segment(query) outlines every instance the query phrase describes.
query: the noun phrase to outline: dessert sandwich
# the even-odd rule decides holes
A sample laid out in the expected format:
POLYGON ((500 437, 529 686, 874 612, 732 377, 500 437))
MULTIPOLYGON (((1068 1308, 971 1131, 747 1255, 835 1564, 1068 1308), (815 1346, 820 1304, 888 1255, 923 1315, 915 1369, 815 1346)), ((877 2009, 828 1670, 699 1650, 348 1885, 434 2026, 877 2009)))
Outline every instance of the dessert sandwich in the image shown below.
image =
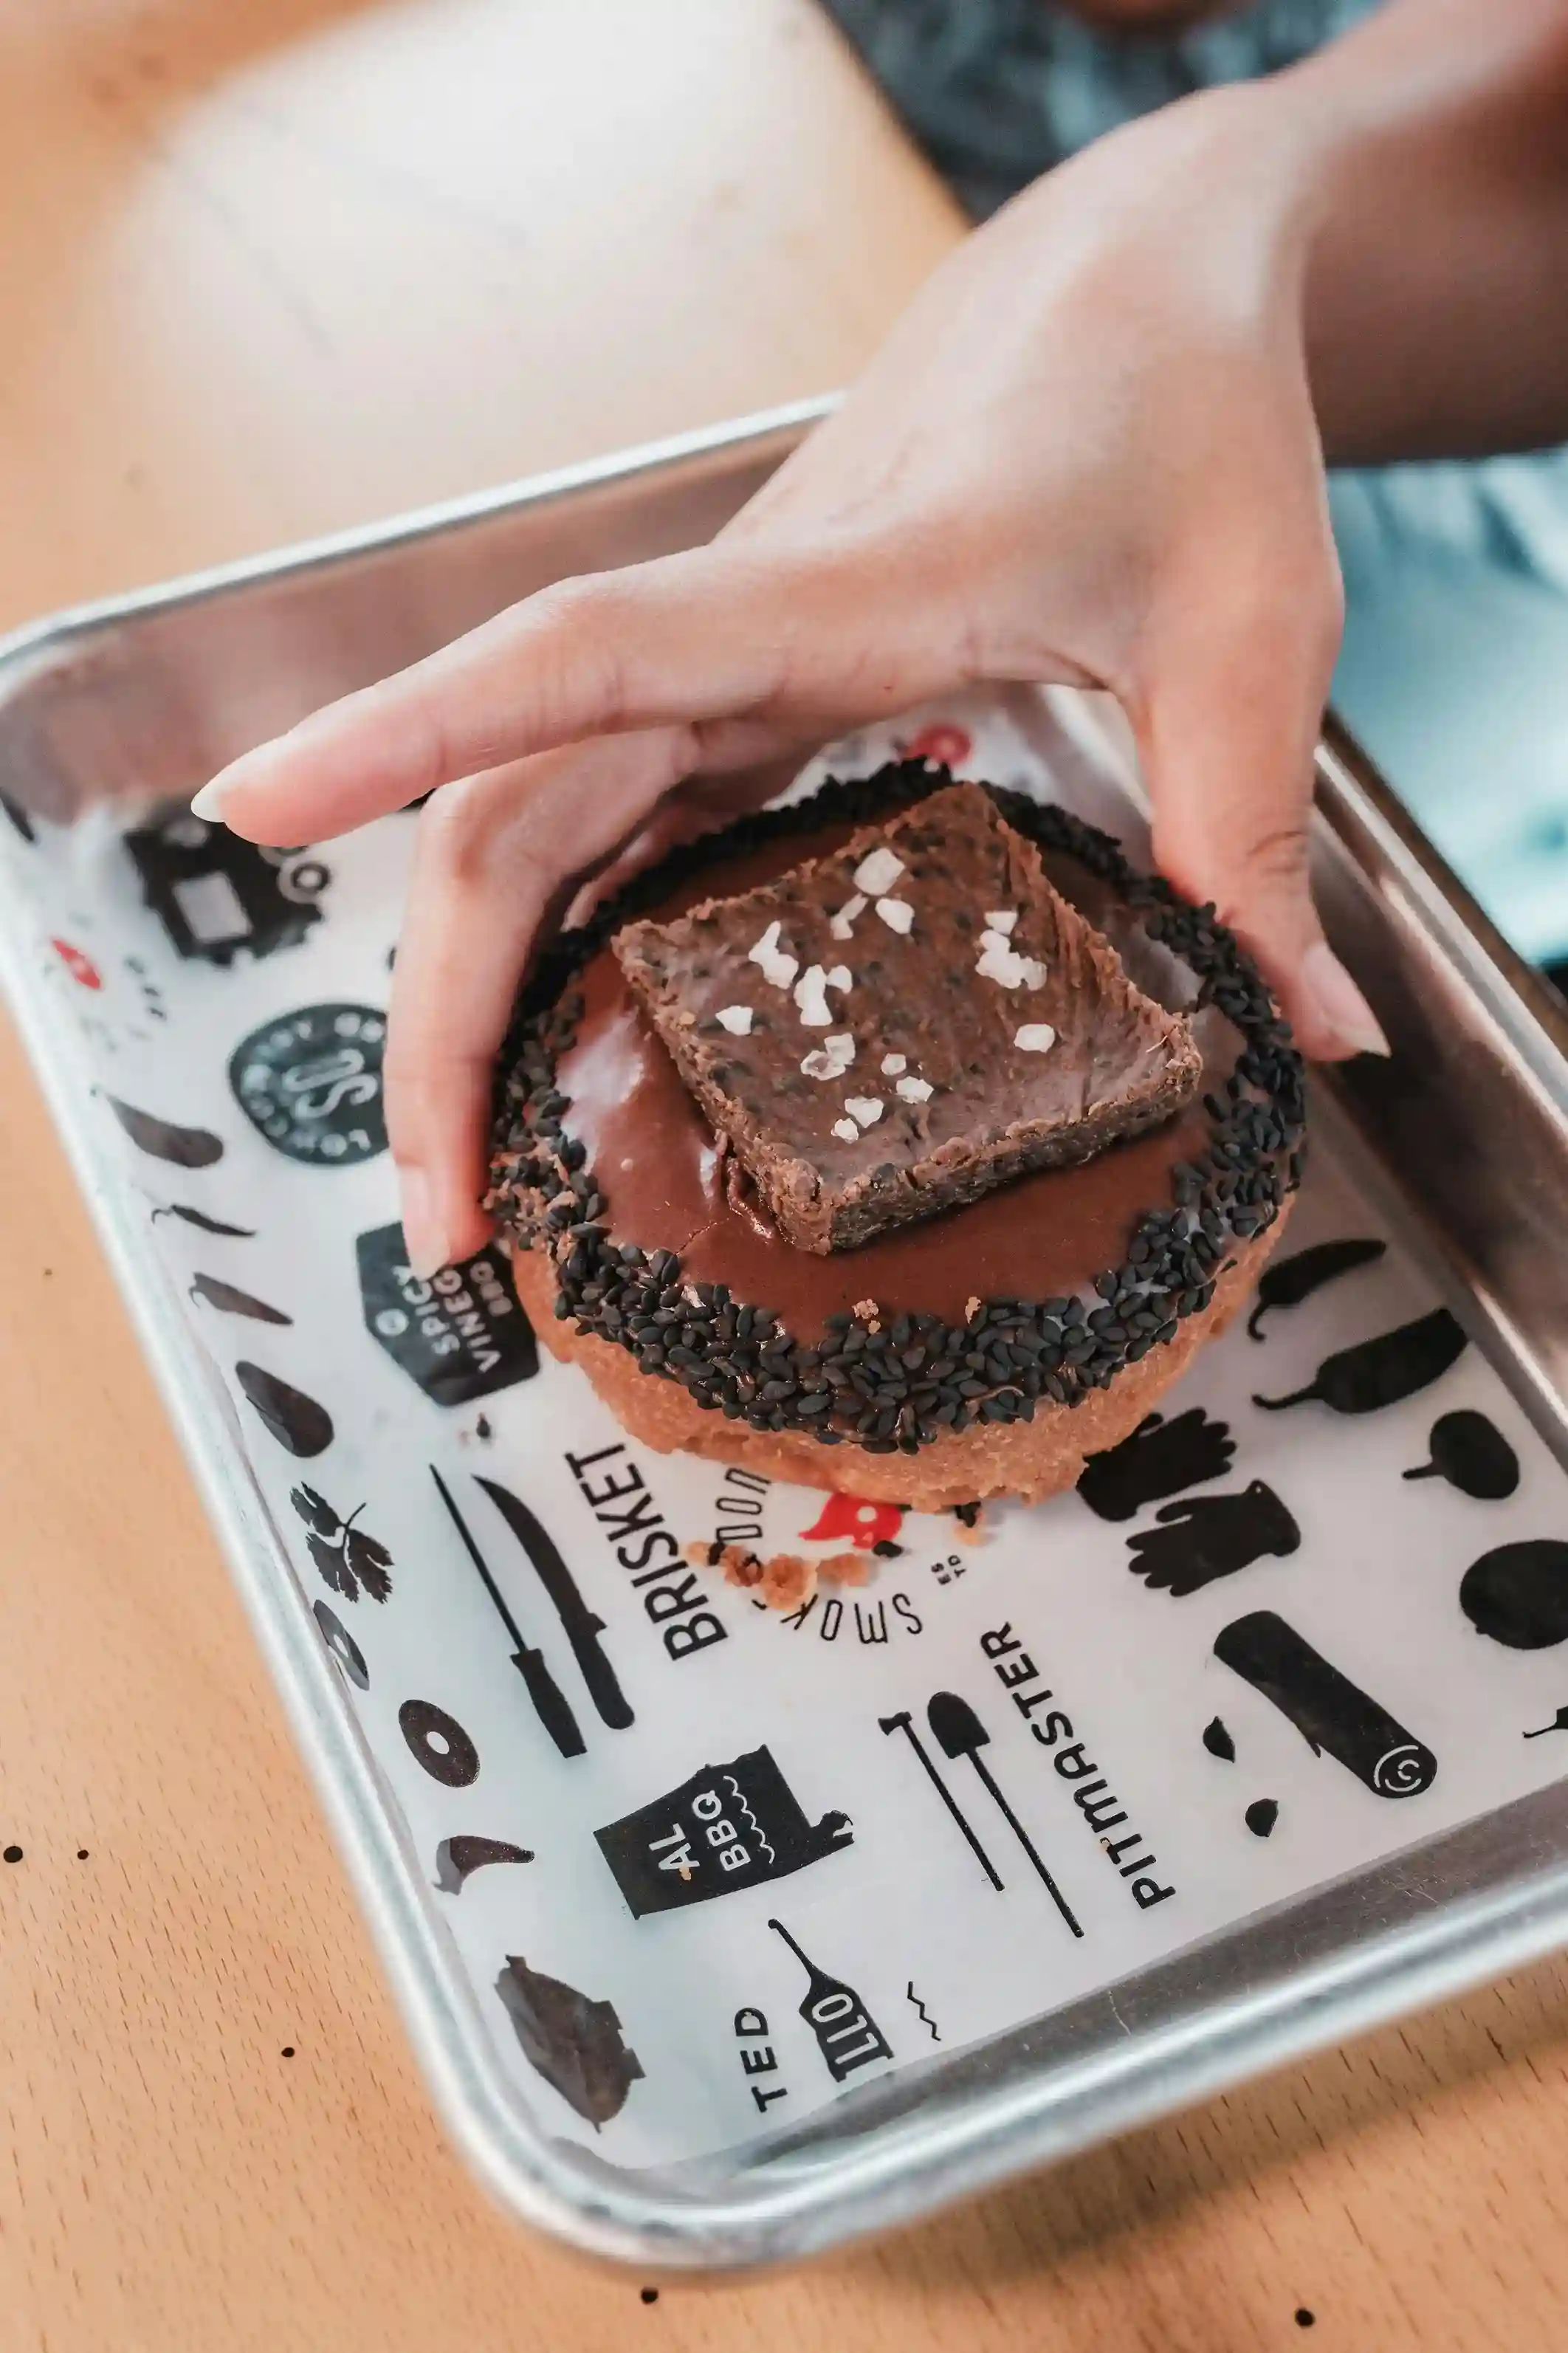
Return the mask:
POLYGON ((1302 1063, 1258 974, 1223 926, 1129 863, 1117 842, 1058 807, 907 763, 741 822, 676 852, 548 949, 523 993, 500 1067, 490 1201, 510 1242, 519 1293, 553 1353, 580 1366, 626 1429, 649 1446, 739 1461, 768 1475, 928 1511, 1001 1493, 1037 1499, 1076 1483, 1086 1459, 1128 1437, 1256 1282, 1299 1179, 1304 1123, 1302 1063))

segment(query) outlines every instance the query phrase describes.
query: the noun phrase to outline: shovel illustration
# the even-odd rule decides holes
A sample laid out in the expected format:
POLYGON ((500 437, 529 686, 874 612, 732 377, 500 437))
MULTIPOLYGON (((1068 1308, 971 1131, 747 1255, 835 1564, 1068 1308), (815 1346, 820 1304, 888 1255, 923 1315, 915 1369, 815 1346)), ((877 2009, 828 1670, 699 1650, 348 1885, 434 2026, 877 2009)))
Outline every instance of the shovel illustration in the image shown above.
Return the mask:
POLYGON ((1081 1938, 1083 1930, 979 1751, 990 1744, 990 1736, 971 1704, 956 1693, 939 1692, 928 1701, 927 1716, 931 1733, 948 1759, 955 1761, 967 1757, 1023 1848, 1073 1935, 1081 1938))

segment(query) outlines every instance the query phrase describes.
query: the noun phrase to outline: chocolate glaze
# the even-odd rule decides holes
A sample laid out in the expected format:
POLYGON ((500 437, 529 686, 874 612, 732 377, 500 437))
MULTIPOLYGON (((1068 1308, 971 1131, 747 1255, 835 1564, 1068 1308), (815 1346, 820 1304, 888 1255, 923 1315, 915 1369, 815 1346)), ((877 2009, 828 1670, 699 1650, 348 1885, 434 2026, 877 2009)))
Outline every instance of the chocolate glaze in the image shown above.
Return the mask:
MULTIPOLYGON (((962 1324, 971 1297, 1071 1293, 1121 1260, 1140 1217, 1169 1200, 1171 1170, 1204 1149, 1210 1122, 1199 1105, 1150 1134, 1114 1145, 1086 1165, 1035 1172, 973 1203, 827 1257, 799 1250, 777 1235, 743 1173, 723 1152, 606 944, 583 968, 584 1009, 574 1041, 557 1063, 557 1085, 570 1102, 562 1125, 584 1145, 616 1240, 677 1250, 689 1281, 728 1284, 736 1297, 772 1308, 798 1338, 818 1338, 826 1318, 873 1297, 886 1316, 926 1311, 962 1324)), ((848 838, 842 824, 746 852, 674 892, 656 912, 661 921, 706 897, 752 889, 848 838)), ((1052 883, 1093 921, 1110 923, 1109 893, 1073 860, 1047 860, 1052 883)), ((1238 1042, 1226 1022, 1206 1016, 1210 1082, 1233 1065, 1238 1042)), ((1168 992, 1180 969, 1168 961, 1158 986, 1168 992)))
POLYGON ((615 952, 638 1001, 711 1127, 727 1137, 776 1226, 793 1246, 816 1252, 859 1249, 892 1228, 962 1206, 1032 1170, 1080 1163, 1174 1116, 1195 1094, 1202 1067, 1186 1020, 1136 988, 1111 944, 1048 884, 1037 847, 1006 821, 983 787, 967 782, 941 790, 824 857, 805 859, 761 889, 713 897, 683 915, 627 925, 615 936, 615 952), (751 950, 771 925, 797 965, 838 977, 819 1029, 806 1026, 797 997, 760 973, 751 950), (906 912, 907 932, 891 929, 858 887, 858 868, 873 850, 900 867, 889 886, 906 912), (997 909, 1007 948, 1040 962, 1031 986, 987 971, 986 911, 997 909), (848 1041, 853 1061, 837 1075, 812 1075, 802 1060, 825 1043, 822 1027, 848 1041), (1015 1041, 1022 1023, 1048 1025, 1046 1050, 1024 1051, 1015 1041), (752 1018, 745 1032, 731 1034, 721 1009, 739 1004, 752 1018), (837 909, 858 903, 840 939, 830 929, 837 909), (868 1096, 875 1117, 845 1120, 849 1105, 868 1096), (910 1078, 927 1085, 924 1101, 900 1096, 910 1078))
MULTIPOLYGON (((989 786, 1001 814, 1045 855, 1047 873, 1117 946, 1132 978, 1171 1009, 1200 1008, 1198 1036, 1215 1082, 1190 1160, 1146 1161, 1149 1185, 1128 1183, 1124 1214, 1112 1214, 1103 1160, 1096 1165, 1093 1210, 1069 1220, 1058 1192, 1038 1245, 1057 1257, 1022 1265, 1016 1217, 1003 1227, 1006 1283, 1061 1268, 1065 1236, 1106 1233, 1070 1256, 1087 1265, 1127 1240, 1122 1263, 1100 1267, 1087 1295, 970 1294, 962 1324, 923 1306, 900 1311, 864 1299, 829 1313, 820 1336, 795 1333, 773 1307, 698 1275, 671 1241, 700 1249, 760 1240, 761 1212, 700 1128, 684 1172, 673 1129, 652 1121, 651 1158, 616 1140, 621 1087, 638 1098, 653 1071, 619 1024, 612 970, 595 981, 596 1020, 571 1072, 586 1011, 584 974, 623 923, 711 892, 716 876, 741 889, 780 871, 780 846, 829 845, 947 785, 946 774, 907 761, 795 806, 754 815, 669 857, 543 951, 521 996, 498 1071, 490 1202, 521 1245, 546 1250, 556 1272, 555 1315, 627 1350, 643 1372, 678 1382, 703 1407, 762 1430, 790 1430, 872 1454, 915 1453, 942 1435, 1079 1402, 1207 1311, 1229 1251, 1266 1230, 1300 1178, 1305 1113, 1302 1063, 1257 970, 1213 915, 1130 865, 1116 841, 1061 808, 989 786), (669 1226, 651 1249, 630 1238, 630 1220, 669 1226), (568 1078, 584 1097, 580 1133, 569 1124, 568 1078), (596 1155, 604 1145, 626 1165, 602 1172, 596 1155), (605 1185, 616 1191, 624 1224, 616 1234, 605 1185)), ((911 1235, 906 1268, 930 1299, 931 1250, 911 1235)), ((858 1277, 890 1262, 857 1253, 858 1277)), ((1174 1126, 1163 1138, 1173 1156, 1186 1140, 1174 1126)), ((1066 1189, 1072 1175, 1058 1171, 1040 1182, 1066 1189)), ((965 1271, 981 1272, 964 1238, 965 1271)))

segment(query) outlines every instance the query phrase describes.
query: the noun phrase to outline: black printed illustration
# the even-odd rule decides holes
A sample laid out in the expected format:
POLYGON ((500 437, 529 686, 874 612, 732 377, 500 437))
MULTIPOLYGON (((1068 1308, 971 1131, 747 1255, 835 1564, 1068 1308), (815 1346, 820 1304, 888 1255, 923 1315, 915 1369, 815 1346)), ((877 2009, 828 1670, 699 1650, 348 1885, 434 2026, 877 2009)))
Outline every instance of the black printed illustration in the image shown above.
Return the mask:
POLYGON ((387 1148, 382 1092, 385 1017, 379 1009, 353 1002, 331 1002, 307 1007, 263 1024, 241 1041, 230 1059, 227 1074, 235 1097, 257 1130, 280 1153, 298 1163, 326 1167, 359 1165, 387 1148))
POLYGON ((689 1905, 792 1874, 852 1845, 852 1827, 847 1814, 833 1810, 814 1823, 808 1820, 768 1748, 763 1746, 720 1764, 702 1767, 675 1789, 595 1832, 596 1841, 632 1913, 638 1917, 689 1905))
POLYGON ((35 822, 30 813, 8 795, 0 794, 0 808, 19 837, 30 845, 36 845, 37 839, 35 822))
POLYGON ((1546 1649, 1568 1640, 1568 1543, 1554 1539, 1533 1539, 1508 1544, 1484 1554, 1466 1571, 1459 1588, 1460 1606, 1479 1632, 1512 1650, 1546 1649))
POLYGON ((362 1691, 369 1689, 369 1673, 363 1652, 339 1618, 325 1601, 318 1599, 313 1603, 313 1613, 323 1639, 349 1679, 362 1691))
POLYGON ((1463 1329, 1447 1308, 1440 1308, 1417 1320, 1331 1356, 1321 1364, 1311 1385, 1279 1399, 1255 1395, 1252 1402, 1268 1411, 1281 1410, 1308 1401, 1322 1402, 1337 1414, 1355 1417, 1389 1407, 1433 1384, 1456 1363, 1468 1344, 1463 1329))
POLYGON ((592 1999, 564 1982, 531 1969, 523 1957, 511 1955, 495 1982, 527 2060, 583 2119, 598 2128, 620 2113, 634 2082, 643 2079, 645 2072, 635 2052, 625 2044, 616 2010, 609 2002, 592 1999))
POLYGON ((1258 1839, 1266 1839, 1270 1836, 1278 1822, 1279 1809, 1278 1801, 1271 1799, 1263 1799, 1249 1804, 1246 1810, 1244 1818, 1247 1829, 1258 1839))
POLYGON ((1267 1556, 1286 1557, 1300 1549, 1301 1533, 1290 1513, 1266 1482, 1257 1479, 1237 1494, 1185 1497, 1163 1507, 1156 1515, 1158 1525, 1129 1537, 1130 1568, 1145 1577, 1149 1587, 1182 1599, 1267 1556))
POLYGON ((938 2028, 928 2010, 922 1998, 918 1996, 912 1978, 906 1986, 905 1999, 915 2010, 933 2042, 940 2042, 942 2039, 938 2028))
POLYGON ((592 1701, 603 1722, 612 1729, 626 1729, 636 1720, 604 1645, 605 1622, 589 1608, 555 1543, 531 1509, 511 1492, 491 1479, 475 1473, 476 1482, 491 1500, 517 1540, 553 1607, 592 1701))
POLYGON ((1437 1477, 1475 1500, 1504 1500, 1517 1490, 1521 1476, 1519 1460, 1511 1445, 1487 1416, 1474 1409, 1459 1409, 1438 1418, 1428 1437, 1430 1461, 1402 1474, 1407 1482, 1437 1477))
POLYGON ((843 2083, 860 2067, 892 2056, 891 2047, 854 1989, 821 1969, 813 1962, 781 1921, 771 1917, 767 1926, 782 1938, 807 1973, 807 1992, 800 2006, 800 2015, 812 2028, 819 2052, 835 2083, 843 2083))
POLYGON ((1541 1737, 1553 1732, 1568 1731, 1568 1704, 1560 1707, 1550 1723, 1524 1732, 1522 1736, 1528 1740, 1541 1737))
POLYGON ((1237 1755, 1234 1738, 1221 1718, 1216 1715, 1205 1727, 1202 1736, 1205 1748, 1211 1755, 1223 1761, 1235 1762, 1237 1755))
POLYGON ((1329 1662, 1277 1613, 1264 1609, 1237 1620, 1223 1629, 1214 1643, 1215 1655, 1282 1712, 1301 1733, 1315 1754, 1327 1752, 1379 1797, 1401 1799, 1425 1791, 1436 1777, 1437 1762, 1432 1752, 1329 1662))
POLYGON ((1299 1306, 1325 1285, 1349 1272, 1379 1261, 1385 1255, 1386 1244, 1380 1240, 1353 1238, 1316 1244, 1270 1264, 1261 1279, 1247 1329, 1255 1342, 1264 1339, 1258 1324, 1270 1311, 1299 1306))
POLYGON ((254 1239, 257 1229, 245 1228, 220 1220, 195 1208, 184 1204, 172 1203, 155 1206, 151 1213, 153 1224, 162 1217, 172 1216, 210 1235, 226 1238, 254 1239))
POLYGON ((275 1440, 295 1456, 308 1459, 321 1453, 331 1444, 335 1430, 327 1409, 310 1397, 252 1363, 242 1361, 235 1366, 236 1378, 247 1399, 275 1440))
POLYGON ((535 1715, 563 1757, 584 1756, 586 1745, 571 1705, 554 1678, 543 1652, 528 1643, 439 1472, 431 1465, 431 1475, 447 1513, 499 1617, 515 1645, 511 1659, 523 1682, 535 1715))
POLYGON ((878 1719, 884 1736, 900 1731, 993 1887, 1002 1893, 1005 1883, 944 1778, 932 1761, 914 1728, 909 1710, 878 1719))
POLYGON ((534 1377, 539 1368, 538 1348, 530 1321, 518 1300, 506 1254, 499 1248, 488 1249, 426 1281, 416 1276, 407 1263, 402 1229, 395 1224, 359 1235, 355 1248, 364 1324, 375 1341, 434 1403, 452 1409, 534 1377))
POLYGON ((534 1859, 533 1852, 511 1842, 475 1834, 460 1834, 441 1840, 437 1850, 437 1883, 445 1893, 458 1894, 470 1874, 482 1868, 500 1863, 528 1863, 534 1859))
POLYGON ((433 1703, 411 1698, 400 1706, 397 1718, 406 1745, 426 1772, 447 1788, 462 1788, 470 1785, 479 1774, 479 1758, 477 1747, 464 1727, 452 1716, 433 1703))
POLYGON ((105 1096, 121 1126, 138 1149, 153 1157, 184 1168, 203 1168, 213 1165, 223 1156, 225 1146, 220 1137, 204 1129, 175 1124, 111 1095, 105 1096))
POLYGON ((1168 1422, 1157 1412, 1147 1417, 1130 1437, 1115 1447, 1089 1458, 1077 1486, 1078 1494, 1103 1521, 1119 1522, 1133 1518, 1145 1504, 1228 1473, 1235 1450, 1226 1423, 1209 1419, 1202 1408, 1193 1408, 1168 1422))
POLYGON ((183 806, 153 824, 121 837, 142 881, 145 903, 163 928, 178 955, 226 968, 240 953, 259 958, 300 943, 321 916, 315 902, 331 881, 330 871, 305 849, 263 849, 247 842, 221 824, 208 824, 183 806))
POLYGON ((344 1520, 315 1489, 303 1484, 290 1491, 289 1503, 307 1526, 307 1547, 315 1565, 329 1586, 350 1600, 357 1600, 362 1590, 376 1602, 384 1602, 392 1591, 394 1558, 385 1546, 354 1524, 365 1506, 363 1503, 344 1520))
POLYGON ((1083 1930, 1048 1869, 981 1754, 992 1738, 973 1706, 959 1694, 942 1690, 932 1695, 927 1705, 927 1722, 932 1736, 950 1762, 967 1758, 1018 1841, 1064 1921, 1076 1937, 1082 1937, 1083 1930))
POLYGON ((292 1324, 292 1317, 225 1281, 199 1271, 189 1285, 189 1295, 219 1311, 279 1326, 292 1324))

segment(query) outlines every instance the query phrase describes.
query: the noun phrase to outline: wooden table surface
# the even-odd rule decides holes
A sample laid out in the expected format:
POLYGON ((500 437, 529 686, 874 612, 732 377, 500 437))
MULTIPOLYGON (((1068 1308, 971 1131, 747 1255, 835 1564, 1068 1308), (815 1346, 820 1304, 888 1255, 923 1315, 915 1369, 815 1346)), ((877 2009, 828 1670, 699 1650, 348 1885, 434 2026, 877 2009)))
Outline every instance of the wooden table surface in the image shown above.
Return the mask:
MULTIPOLYGON (((784 2278, 640 2297, 637 2281, 593 2273, 496 2214, 444 2142, 209 1532, 18 1050, 0 1031, 0 1845, 21 1858, 0 1863, 0 2347, 4 2353, 499 2353, 521 2348, 974 2353, 1218 2353, 1310 2342, 1346 2349, 1549 2348, 1568 2335, 1568 1972, 1556 1963, 1089 2157, 918 2232, 784 2278)), ((830 385, 851 372, 959 227, 953 211, 806 0, 0 0, 0 620, 830 385)))

